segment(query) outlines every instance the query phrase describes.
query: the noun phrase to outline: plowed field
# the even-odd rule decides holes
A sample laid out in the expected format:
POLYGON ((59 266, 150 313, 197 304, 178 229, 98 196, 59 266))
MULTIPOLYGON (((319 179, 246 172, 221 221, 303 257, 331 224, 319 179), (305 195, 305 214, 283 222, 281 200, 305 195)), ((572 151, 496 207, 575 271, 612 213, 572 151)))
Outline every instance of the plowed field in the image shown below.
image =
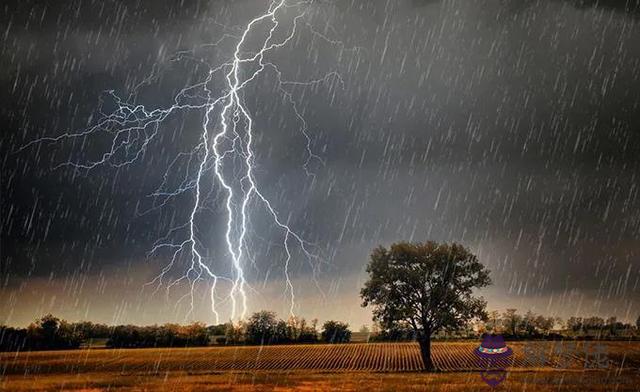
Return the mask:
MULTIPOLYGON (((279 370, 358 371, 420 371, 423 366, 417 343, 356 343, 337 345, 305 345, 218 347, 176 349, 140 349, 112 350, 102 349, 10 354, 0 353, 0 375, 22 374, 27 375, 62 373, 111 372, 151 374, 172 371, 200 372, 217 371, 279 370)), ((509 343, 515 353, 504 365, 511 370, 540 368, 555 369, 582 369, 586 368, 627 369, 640 369, 640 343, 624 342, 580 343, 528 342, 509 343)), ((432 354, 435 365, 440 371, 466 371, 479 369, 478 361, 473 352, 478 343, 467 342, 461 343, 437 342, 432 345, 432 354)))

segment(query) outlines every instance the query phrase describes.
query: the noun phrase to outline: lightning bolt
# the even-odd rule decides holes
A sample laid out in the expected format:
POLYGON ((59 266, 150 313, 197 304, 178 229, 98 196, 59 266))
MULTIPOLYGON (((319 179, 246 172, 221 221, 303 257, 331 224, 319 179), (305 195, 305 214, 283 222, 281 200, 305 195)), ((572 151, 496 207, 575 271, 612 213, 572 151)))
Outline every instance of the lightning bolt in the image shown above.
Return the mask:
POLYGON ((170 229, 155 242, 148 256, 167 250, 170 256, 168 262, 148 285, 155 287, 154 293, 164 286, 168 298, 170 289, 186 282, 191 289, 177 301, 189 300, 188 318, 193 311, 196 287, 199 282, 207 281, 211 310, 217 324, 222 319, 218 306, 230 303, 230 320, 243 319, 247 315, 249 291, 256 291, 248 283, 245 271, 246 262, 250 257, 247 245, 250 221, 250 207, 253 203, 261 205, 281 233, 285 258, 283 262, 285 293, 289 298, 289 312, 294 315, 296 296, 289 269, 293 257, 292 247, 297 246, 312 267, 316 286, 320 288, 315 278, 323 261, 311 248, 315 247, 308 242, 286 222, 260 188, 255 172, 254 134, 255 128, 254 120, 244 101, 245 88, 264 72, 272 71, 276 77, 278 90, 292 107, 306 142, 306 158, 303 167, 308 176, 316 178, 308 167, 313 160, 325 164, 312 150, 312 141, 306 121, 298 109, 290 87, 308 87, 326 83, 335 83, 344 86, 341 76, 334 70, 320 78, 306 81, 287 81, 274 63, 264 59, 267 54, 288 44, 301 29, 305 28, 316 37, 343 50, 353 50, 319 32, 305 19, 307 3, 286 4, 284 0, 270 2, 267 11, 248 22, 240 34, 224 34, 218 41, 205 46, 215 47, 227 41, 235 41, 233 53, 228 60, 214 67, 188 51, 178 52, 171 61, 193 60, 208 65, 209 71, 204 79, 179 91, 170 107, 151 110, 142 105, 129 102, 141 86, 152 82, 160 71, 158 66, 136 87, 128 100, 123 100, 112 91, 105 93, 115 104, 115 110, 108 114, 103 113, 97 123, 79 132, 37 139, 21 147, 20 151, 39 143, 55 143, 70 139, 82 139, 99 134, 106 134, 111 138, 110 147, 98 160, 79 162, 69 159, 55 168, 68 167, 87 173, 98 166, 124 167, 142 159, 167 118, 176 113, 203 112, 198 144, 190 151, 179 153, 169 165, 158 188, 150 196, 154 198, 154 206, 139 213, 143 215, 163 207, 181 195, 189 193, 193 194, 193 204, 185 222, 170 229), (197 216, 204 210, 214 191, 207 192, 204 181, 211 178, 217 183, 216 198, 221 198, 226 217, 225 242, 232 273, 229 277, 214 270, 214 262, 206 256, 207 249, 199 238, 197 216), (246 48, 249 35, 255 32, 256 25, 270 25, 257 50, 250 51, 246 48), (279 40, 274 38, 282 27, 279 18, 288 9, 296 9, 290 30, 279 40), (188 267, 180 277, 171 279, 167 276, 185 256, 188 267), (225 86, 217 97, 211 88, 215 77, 221 77, 225 86), (181 183, 174 189, 169 189, 170 178, 178 173, 183 166, 181 183), (226 296, 219 296, 220 281, 230 286, 226 296))

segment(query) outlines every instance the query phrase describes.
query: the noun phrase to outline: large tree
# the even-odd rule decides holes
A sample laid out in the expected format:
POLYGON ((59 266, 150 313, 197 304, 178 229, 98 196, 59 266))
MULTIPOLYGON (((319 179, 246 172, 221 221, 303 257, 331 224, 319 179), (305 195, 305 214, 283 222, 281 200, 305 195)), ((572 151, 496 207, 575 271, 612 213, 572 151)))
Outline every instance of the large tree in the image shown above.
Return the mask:
POLYGON ((429 241, 425 243, 410 243, 404 242, 392 244, 389 249, 381 246, 373 251, 367 269, 369 278, 361 292, 363 302, 362 306, 373 306, 374 319, 387 329, 406 323, 410 325, 420 346, 422 359, 427 370, 433 369, 430 352, 431 335, 443 329, 457 329, 474 319, 486 319, 486 303, 482 297, 474 297, 473 289, 484 287, 491 283, 489 272, 468 249, 458 243, 444 244, 429 241))

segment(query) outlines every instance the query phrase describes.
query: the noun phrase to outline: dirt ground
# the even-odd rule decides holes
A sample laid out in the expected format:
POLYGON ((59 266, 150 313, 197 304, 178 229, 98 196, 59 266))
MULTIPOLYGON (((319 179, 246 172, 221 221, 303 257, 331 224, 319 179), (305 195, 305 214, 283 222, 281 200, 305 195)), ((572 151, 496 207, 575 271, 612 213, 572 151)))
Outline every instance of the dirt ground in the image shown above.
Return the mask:
POLYGON ((640 390, 640 371, 611 372, 593 370, 589 371, 519 371, 509 373, 506 380, 494 389, 483 382, 479 374, 474 372, 431 373, 403 372, 386 373, 370 372, 308 372, 300 371, 284 372, 280 371, 226 372, 191 374, 187 372, 168 372, 158 375, 110 373, 51 374, 26 376, 14 375, 4 377, 0 382, 0 389, 10 391, 72 390, 81 391, 265 391, 492 391, 636 391, 640 390))

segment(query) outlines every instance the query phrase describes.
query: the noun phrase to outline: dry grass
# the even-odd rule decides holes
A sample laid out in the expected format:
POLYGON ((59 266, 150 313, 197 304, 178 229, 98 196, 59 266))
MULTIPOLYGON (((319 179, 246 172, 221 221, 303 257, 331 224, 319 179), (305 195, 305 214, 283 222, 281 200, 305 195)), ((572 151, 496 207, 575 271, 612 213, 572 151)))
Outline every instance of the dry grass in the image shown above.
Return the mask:
MULTIPOLYGON (((435 343, 433 349, 435 362, 441 373, 423 373, 416 371, 421 365, 417 346, 411 343, 383 344, 313 345, 171 349, 106 350, 84 350, 11 354, 0 354, 0 368, 4 376, 0 381, 0 389, 13 391, 30 390, 175 390, 198 391, 202 390, 263 391, 295 390, 310 391, 339 390, 395 391, 400 390, 430 391, 435 390, 458 391, 489 390, 480 378, 472 351, 477 343, 435 343)), ((561 371, 554 368, 555 360, 551 343, 531 343, 540 350, 549 353, 548 362, 542 363, 525 357, 523 343, 509 344, 515 350, 508 379, 496 389, 541 391, 572 390, 589 391, 640 390, 640 343, 606 342, 609 366, 602 370, 584 370, 584 360, 579 353, 573 356, 569 368, 561 371)))
MULTIPOLYGON (((393 373, 381 372, 307 372, 295 371, 289 372, 265 371, 243 372, 218 372, 198 374, 176 371, 156 375, 109 373, 56 374, 24 376, 8 376, 0 382, 0 390, 15 391, 72 390, 83 391, 101 391, 108 390, 131 391, 369 391, 488 391, 493 389, 484 384, 477 372, 420 373, 412 372, 393 373)), ((493 390, 502 391, 519 391, 526 390, 538 392, 551 391, 637 391, 640 385, 640 373, 631 371, 620 372, 586 371, 563 372, 555 371, 510 372, 506 381, 493 390)))

